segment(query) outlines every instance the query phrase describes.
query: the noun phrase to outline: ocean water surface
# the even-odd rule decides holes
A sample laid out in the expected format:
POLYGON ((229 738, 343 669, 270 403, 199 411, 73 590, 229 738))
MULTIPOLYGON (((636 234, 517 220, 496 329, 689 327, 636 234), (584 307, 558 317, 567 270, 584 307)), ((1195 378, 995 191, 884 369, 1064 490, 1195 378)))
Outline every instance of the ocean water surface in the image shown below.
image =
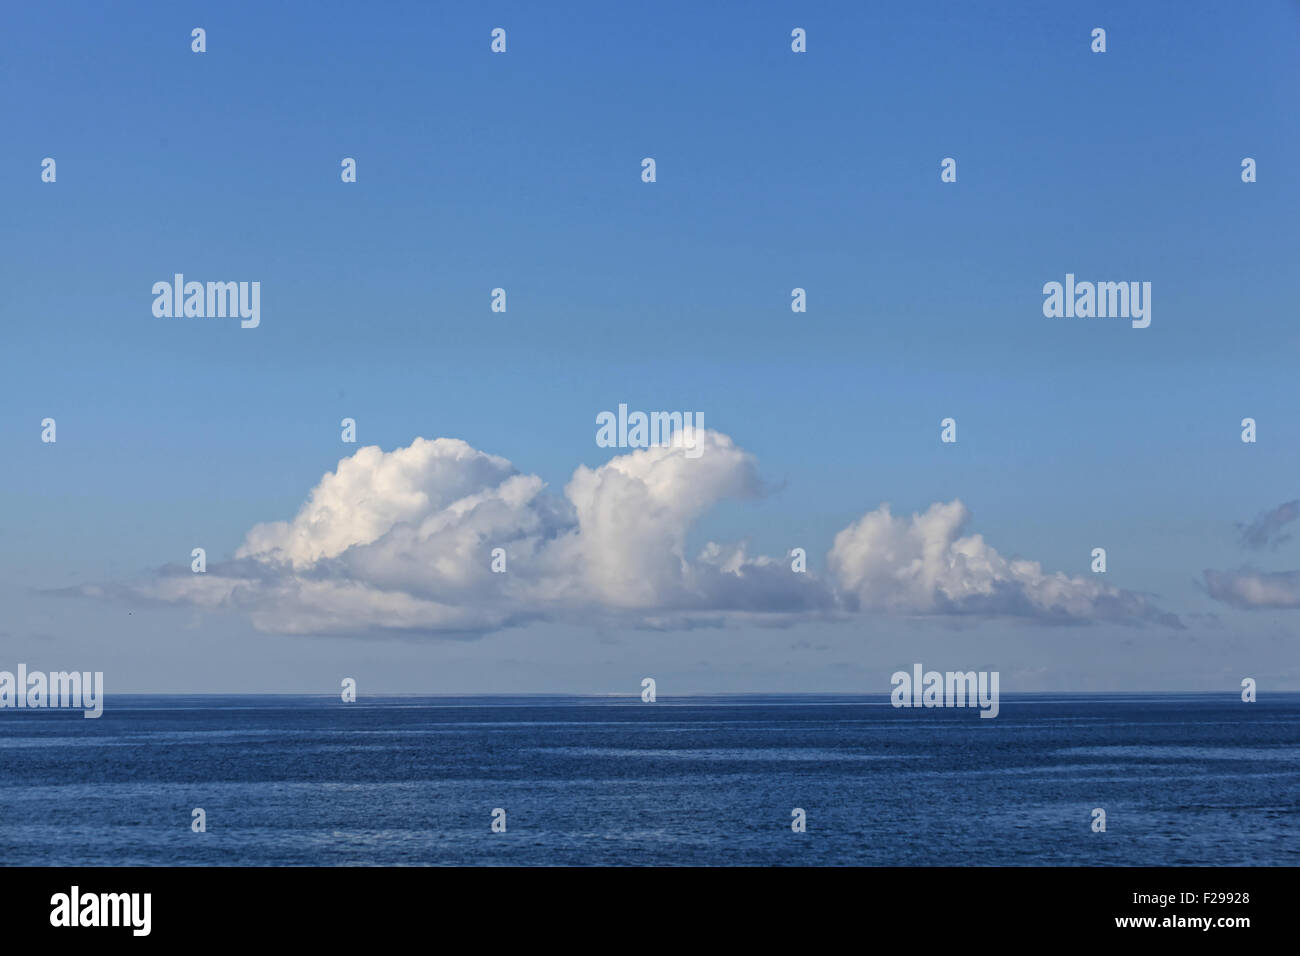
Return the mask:
POLYGON ((346 704, 334 696, 109 696, 102 718, 87 721, 78 711, 0 710, 0 862, 11 865, 1300 865, 1300 694, 1271 695, 1247 705, 1234 695, 1003 695, 999 717, 981 720, 976 709, 894 709, 886 696, 790 695, 664 698, 647 705, 635 697, 383 697, 346 704), (792 809, 806 811, 807 833, 791 832, 792 809), (191 832, 192 809, 205 809, 207 832, 191 832), (1107 832, 1091 832, 1092 810, 1106 810, 1107 832), (490 830, 495 808, 506 810, 506 833, 490 830))

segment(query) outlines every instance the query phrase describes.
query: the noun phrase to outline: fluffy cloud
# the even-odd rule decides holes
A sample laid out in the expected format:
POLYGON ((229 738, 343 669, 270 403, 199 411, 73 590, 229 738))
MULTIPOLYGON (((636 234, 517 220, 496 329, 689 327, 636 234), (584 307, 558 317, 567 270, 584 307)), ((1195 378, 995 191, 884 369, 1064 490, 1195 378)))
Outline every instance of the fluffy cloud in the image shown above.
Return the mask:
POLYGON ((780 626, 816 617, 840 617, 859 612, 1017 617, 1048 622, 1077 623, 1103 620, 1180 625, 1141 596, 1084 579, 1045 573, 1037 562, 1005 559, 976 535, 961 535, 970 515, 960 501, 934 505, 923 514, 897 518, 883 505, 839 533, 827 558, 828 578, 792 573, 788 557, 749 556, 744 545, 710 542, 694 557, 686 553, 686 536, 696 521, 721 500, 756 495, 761 489, 754 458, 720 432, 700 430, 690 457, 681 443, 632 451, 595 468, 579 467, 558 497, 540 479, 456 439, 421 439, 391 452, 364 447, 321 479, 293 520, 255 525, 231 561, 211 565, 201 576, 183 568, 164 569, 146 583, 83 591, 105 597, 118 593, 170 603, 241 610, 262 630, 284 633, 436 632, 447 636, 469 636, 538 619, 608 622, 659 628, 714 626, 737 620, 780 626), (491 573, 491 551, 499 546, 507 553, 508 573, 491 573))
POLYGON ((827 560, 848 605, 856 609, 913 614, 962 614, 1020 617, 1067 623, 1098 621, 1150 621, 1180 627, 1177 618, 1154 607, 1144 596, 1082 578, 1044 572, 1039 562, 1004 558, 978 535, 961 535, 971 515, 960 501, 933 504, 926 512, 906 518, 893 516, 887 505, 868 513, 837 535, 827 560))

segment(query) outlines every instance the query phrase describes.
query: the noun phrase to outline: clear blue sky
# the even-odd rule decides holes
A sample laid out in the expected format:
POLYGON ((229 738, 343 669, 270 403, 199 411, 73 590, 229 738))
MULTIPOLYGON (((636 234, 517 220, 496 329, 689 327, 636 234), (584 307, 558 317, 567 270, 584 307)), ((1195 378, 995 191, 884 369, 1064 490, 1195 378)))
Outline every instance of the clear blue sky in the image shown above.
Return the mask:
POLYGON ((1252 675, 1263 689, 1300 689, 1293 610, 1237 609, 1205 593, 1203 570, 1300 568, 1300 544, 1246 552, 1234 526, 1300 495, 1300 406, 1296 405, 1300 3, 939 4, 124 4, 8 5, 0 32, 0 253, 6 290, 0 301, 0 665, 104 670, 109 691, 334 691, 344 675, 371 691, 633 691, 651 673, 664 693, 787 690, 888 692, 888 674, 911 663, 1001 670, 1004 690, 1228 689, 1252 675), (779 556, 802 544, 818 573, 836 532, 886 501, 898 516, 960 498, 976 532, 1001 553, 1088 578, 1091 548, 1108 548, 1107 585, 1147 594, 1187 628, 867 614, 848 621, 676 631, 545 622, 468 639, 292 636, 261 632, 241 613, 99 601, 47 592, 144 578, 204 545, 213 563, 230 557, 256 522, 292 519, 312 487, 347 454, 337 423, 355 417, 361 442, 392 451, 420 437, 458 437, 561 490, 576 467, 610 460, 593 440, 595 414, 618 406, 694 410, 755 457, 770 494, 717 505, 691 531, 690 544, 749 539, 751 552, 779 556), (262 324, 154 318, 150 286, 178 271, 193 279, 261 281, 262 324), (1041 285, 1065 276, 1153 283, 1153 323, 1043 317, 1041 285), (958 444, 938 442, 943 417, 958 419, 958 444), (340 183, 342 157, 357 158, 358 183, 340 183), (489 53, 489 32, 508 30, 508 53, 489 53), (58 444, 40 443, 42 418, 58 420, 58 444), (791 28, 808 30, 808 53, 790 52, 791 28), (939 182, 942 158, 957 158, 958 182, 939 182), (1257 419, 1259 442, 1242 444, 1239 421, 1257 419), (508 289, 508 313, 488 310, 495 286, 508 289), (789 310, 794 286, 808 290, 808 313, 789 310), (40 182, 42 158, 57 159, 57 183, 40 182), (1258 160, 1258 183, 1240 181, 1245 156, 1258 160), (207 29, 207 53, 190 52, 194 26, 207 29), (657 183, 640 182, 644 156, 657 159, 657 183), (1095 26, 1107 29, 1107 53, 1089 51, 1095 26))

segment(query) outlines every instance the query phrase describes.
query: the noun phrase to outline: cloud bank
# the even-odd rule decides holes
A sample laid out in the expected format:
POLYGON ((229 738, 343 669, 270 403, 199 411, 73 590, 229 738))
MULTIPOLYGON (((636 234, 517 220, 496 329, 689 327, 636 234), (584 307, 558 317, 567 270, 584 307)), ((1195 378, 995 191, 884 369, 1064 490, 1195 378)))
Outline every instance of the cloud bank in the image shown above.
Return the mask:
POLYGON ((695 555, 686 554, 687 534, 698 519, 721 500, 756 496, 762 489, 754 459, 724 434, 700 429, 690 457, 678 431, 672 445, 633 450, 593 469, 579 465, 559 497, 538 477, 456 439, 418 439, 391 452, 363 447, 320 480, 292 520, 254 525, 232 559, 195 574, 187 567, 164 568, 146 582, 82 589, 85 594, 243 611, 262 631, 293 634, 412 632, 467 637, 540 619, 679 629, 742 622, 781 626, 811 620, 868 615, 1003 617, 1066 625, 1105 621, 1182 627, 1177 618, 1153 606, 1145 596, 1086 579, 1045 572, 1038 562, 1005 558, 978 536, 963 533, 971 515, 960 501, 934 504, 922 514, 899 517, 883 504, 837 534, 826 558, 827 576, 793 572, 790 557, 750 556, 744 544, 709 542, 695 555), (493 549, 505 552, 506 573, 492 572, 493 549))

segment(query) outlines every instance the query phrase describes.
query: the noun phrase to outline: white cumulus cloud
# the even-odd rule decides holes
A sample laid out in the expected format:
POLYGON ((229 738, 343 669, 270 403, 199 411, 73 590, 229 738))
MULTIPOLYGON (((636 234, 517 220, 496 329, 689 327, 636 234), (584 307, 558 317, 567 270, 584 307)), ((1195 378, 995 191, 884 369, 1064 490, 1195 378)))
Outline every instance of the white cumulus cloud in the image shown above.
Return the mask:
POLYGON ((1037 562, 1005 559, 978 535, 962 535, 970 516, 961 501, 932 505, 925 513, 902 519, 882 505, 839 532, 827 557, 828 578, 792 571, 789 557, 750 556, 744 543, 709 543, 696 555, 686 553, 689 530, 718 501, 761 493, 755 459, 721 433, 699 429, 689 453, 678 432, 673 445, 634 450, 594 468, 579 466, 558 496, 538 477, 456 439, 422 439, 392 451, 363 447, 320 480, 292 520, 256 524, 232 558, 196 575, 187 567, 165 568, 147 582, 81 589, 97 598, 117 595, 246 612, 259 629, 282 634, 416 632, 469 636, 538 619, 612 622, 659 629, 716 626, 734 620, 773 625, 862 613, 1005 616, 1068 624, 1103 620, 1180 625, 1141 596, 1086 579, 1045 573, 1037 562), (493 574, 491 554, 504 549, 508 571, 493 574))
POLYGON ((1067 623, 1098 621, 1150 621, 1178 626, 1177 619, 1153 606, 1144 596, 1089 579, 1045 572, 1038 561, 1004 558, 979 535, 962 534, 971 516, 963 503, 958 501, 932 504, 924 513, 899 518, 891 514, 888 504, 868 513, 837 534, 827 561, 846 602, 852 608, 919 615, 950 614, 1020 617, 1067 623))

